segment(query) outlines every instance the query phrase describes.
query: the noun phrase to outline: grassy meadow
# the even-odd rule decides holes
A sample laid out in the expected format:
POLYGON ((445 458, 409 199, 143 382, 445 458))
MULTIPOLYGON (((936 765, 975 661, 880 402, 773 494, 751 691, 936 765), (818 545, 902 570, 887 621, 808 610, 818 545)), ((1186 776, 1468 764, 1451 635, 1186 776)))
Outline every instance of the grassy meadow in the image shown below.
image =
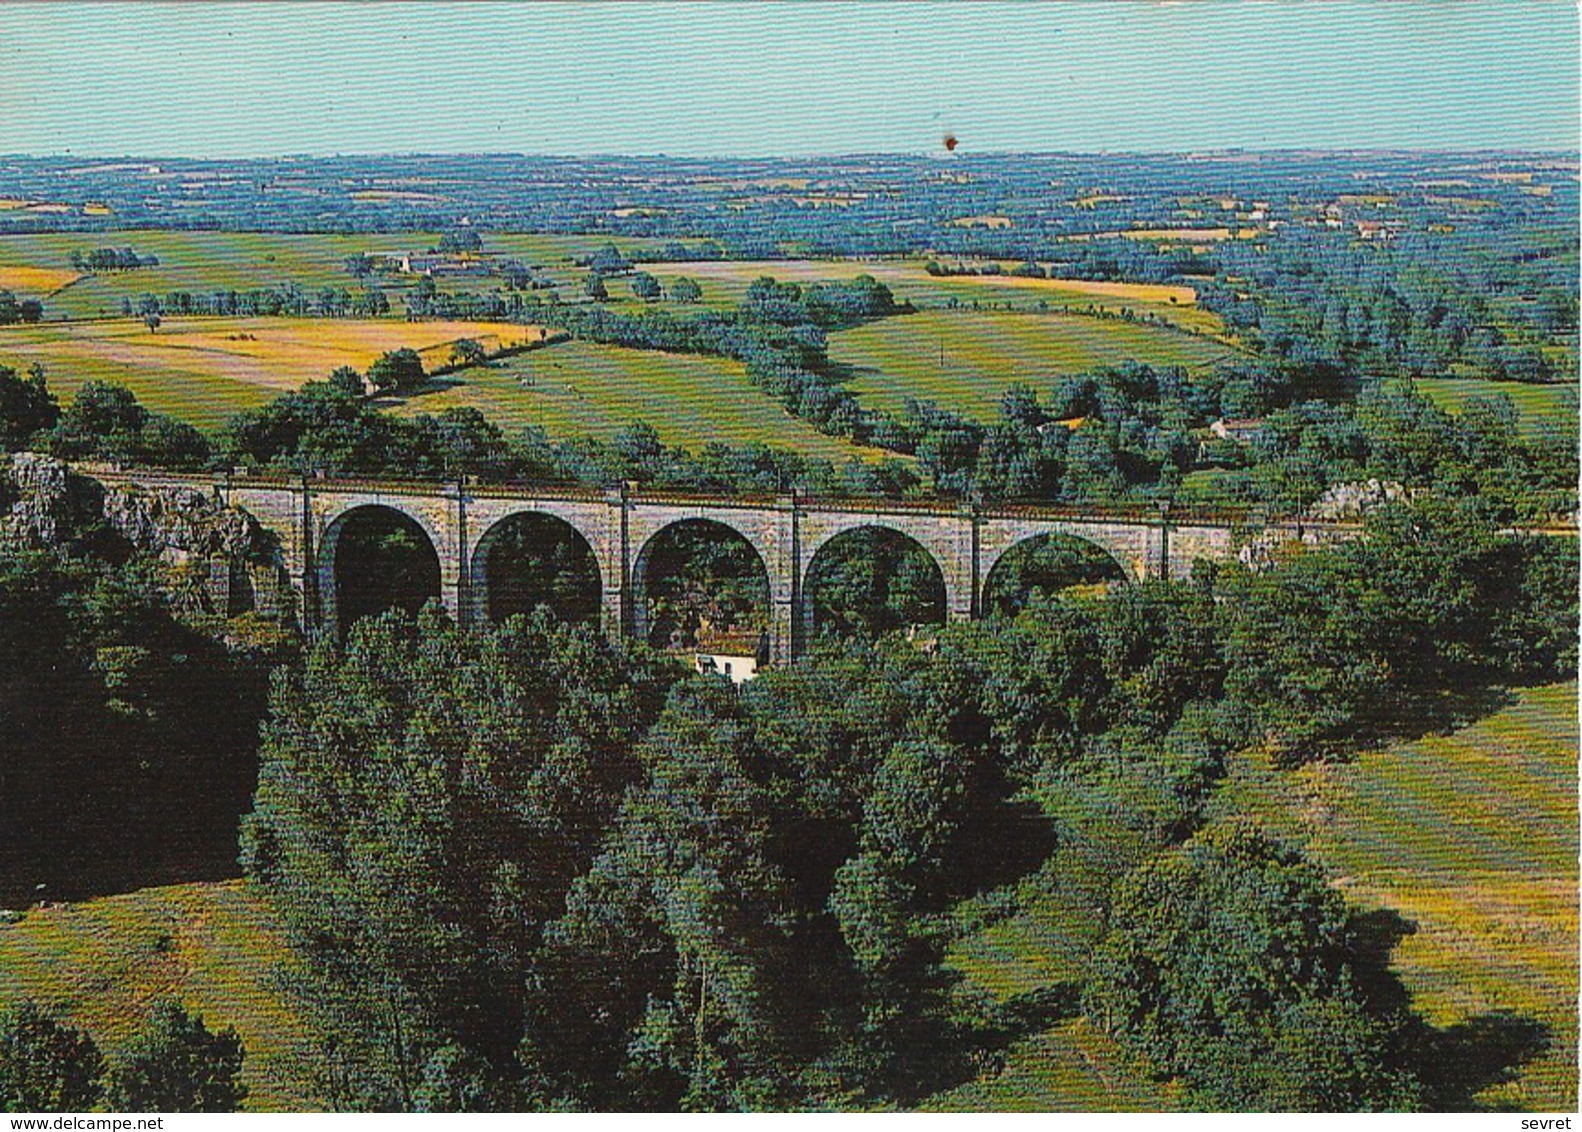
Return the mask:
MULTIPOLYGON (((359 253, 423 250, 438 243, 437 233, 339 235, 143 230, 0 236, 0 286, 45 301, 45 321, 41 325, 0 328, 0 363, 21 368, 43 363, 56 392, 67 399, 88 379, 128 385, 144 404, 207 429, 343 364, 363 369, 383 351, 407 345, 420 351, 431 369, 447 360, 449 343, 464 336, 495 344, 520 331, 500 324, 363 320, 169 318, 154 332, 121 314, 123 300, 182 290, 197 293, 293 284, 306 292, 357 287, 343 261, 359 253), (122 245, 160 260, 156 267, 79 275, 70 267, 71 253, 122 245)), ((1230 348, 1208 337, 1222 329, 1214 316, 1197 308, 1192 288, 996 276, 933 278, 917 260, 803 260, 646 264, 666 285, 684 273, 705 289, 702 307, 657 304, 677 315, 736 303, 761 275, 807 283, 871 273, 923 311, 833 335, 831 356, 854 369, 851 389, 876 408, 898 410, 908 395, 928 398, 981 419, 992 419, 1004 388, 1127 358, 1163 364, 1207 365, 1230 348), (1084 312, 1133 310, 1199 332, 1190 336, 1159 326, 1083 317, 1084 312)), ((634 419, 649 420, 669 442, 696 447, 711 440, 778 443, 839 460, 862 451, 793 420, 748 383, 734 363, 576 344, 478 372, 402 403, 403 411, 437 411, 449 405, 475 405, 506 429, 532 423, 558 436, 607 435, 634 419)), ((586 271, 572 262, 612 242, 607 237, 485 233, 485 251, 530 262, 562 284, 567 297, 579 295, 586 271)), ((609 280, 613 307, 637 310, 628 278, 609 280)), ((378 281, 396 303, 416 277, 380 276, 378 281)), ((664 241, 621 238, 613 242, 635 259, 664 241)), ((444 278, 445 289, 495 288, 496 278, 444 278)))
POLYGON ((215 884, 196 883, 149 889, 80 903, 34 908, 17 923, 0 924, 0 1003, 32 998, 92 1035, 110 1061, 144 1021, 158 999, 175 998, 212 1028, 234 1027, 246 1051, 243 1079, 250 1089, 249 1110, 292 1111, 322 1107, 306 1077, 308 1037, 278 979, 292 958, 269 912, 242 881, 215 884))
POLYGON ((1208 366, 1228 353, 1226 346, 1152 326, 1071 315, 957 311, 929 311, 883 320, 830 335, 830 358, 855 370, 849 387, 873 407, 899 412, 908 396, 931 400, 974 419, 996 419, 1000 400, 1006 389, 1018 382, 1046 388, 1054 378, 1127 359, 1161 365, 1208 366))
POLYGON ((1504 382, 1465 378, 1417 379, 1416 385, 1420 392, 1446 411, 1458 414, 1471 398, 1503 394, 1511 398, 1519 416, 1519 428, 1530 433, 1546 421, 1562 425, 1574 432, 1577 426, 1578 390, 1577 385, 1504 382))
POLYGON ((1315 765, 1294 774, 1278 774, 1248 755, 1239 759, 1218 803, 1226 813, 1251 812, 1277 833, 1306 844, 1351 900, 1366 908, 1392 910, 1412 928, 1394 949, 1394 967, 1413 996, 1414 1006, 1440 1028, 1508 1012, 1548 1028, 1550 1049, 1518 1070, 1511 1081, 1492 1084, 1477 1096, 1485 1108, 1572 1112, 1577 1105, 1578 943, 1577 685, 1568 683, 1517 691, 1510 705, 1446 736, 1433 736, 1364 754, 1352 765, 1315 765))
MULTIPOLYGON (((207 294, 219 289, 245 290, 293 283, 311 294, 324 287, 353 289, 361 285, 344 268, 346 258, 362 253, 421 252, 438 245, 439 233, 407 232, 350 235, 150 230, 0 235, 0 286, 23 296, 44 299, 46 319, 80 319, 120 315, 122 298, 181 291, 207 294), (71 268, 71 252, 111 246, 130 247, 141 256, 156 255, 159 265, 135 270, 80 274, 71 268)), ((485 252, 519 259, 547 270, 551 277, 579 287, 584 272, 571 264, 575 258, 588 256, 611 242, 608 237, 485 233, 485 252)), ((458 277, 443 279, 442 286, 452 290, 494 287, 498 279, 458 277)), ((377 276, 377 283, 392 296, 415 284, 417 277, 377 276)), ((627 254, 637 255, 666 241, 623 238, 616 242, 627 254)))
POLYGON ((636 420, 651 424, 665 443, 695 450, 711 440, 737 445, 761 442, 841 463, 852 457, 876 459, 885 453, 817 432, 811 425, 793 417, 749 382, 741 364, 721 358, 674 354, 571 341, 449 375, 414 396, 388 402, 399 414, 436 413, 454 406, 473 406, 508 433, 530 425, 542 428, 555 438, 590 436, 605 439, 636 420))
POLYGON ((416 349, 430 370, 448 363, 450 345, 461 338, 474 338, 491 350, 536 339, 539 328, 509 323, 271 318, 171 318, 152 331, 136 319, 0 327, 0 363, 23 371, 35 362, 44 365, 51 388, 66 400, 88 380, 125 384, 150 409, 167 412, 202 428, 218 427, 235 411, 253 408, 309 380, 322 380, 337 366, 348 365, 363 371, 382 353, 403 347, 416 349))
MULTIPOLYGON (((924 260, 839 260, 795 259, 783 260, 638 264, 667 286, 677 276, 687 276, 700 283, 705 303, 721 306, 741 302, 750 284, 764 275, 781 281, 807 284, 820 281, 847 280, 866 273, 888 286, 898 299, 922 308, 1001 306, 1021 310, 1084 311, 1091 309, 1115 313, 1125 309, 1153 316, 1194 332, 1217 335, 1225 329, 1217 316, 1196 306, 1196 294, 1190 287, 1062 279, 1021 278, 1009 274, 938 277, 927 274, 924 260)), ((612 285, 612 296, 622 293, 618 279, 612 285)), ((1016 264, 1007 261, 1002 266, 1007 271, 1016 264)))
MULTIPOLYGON (((1214 805, 1223 817, 1249 813, 1276 834, 1304 845, 1352 901, 1364 909, 1388 909, 1405 919, 1410 930, 1393 951, 1393 964, 1426 1020, 1443 1031, 1504 1014, 1538 1022, 1548 1030, 1549 1049, 1478 1093, 1480 1107, 1499 1110, 1574 1111, 1577 1101, 1578 896, 1577 685, 1570 683, 1516 691, 1510 705, 1446 736, 1434 736, 1364 754, 1354 763, 1277 773, 1251 754, 1238 755, 1214 805)), ((931 1098, 926 1108, 953 1111, 1171 1110, 1183 1102, 1178 1088, 1151 1080, 1085 1018, 1066 1018, 1008 1049, 1003 1070, 931 1098)), ((1002 1001, 1034 990, 1074 985, 1099 934, 1099 915, 1075 902, 1046 898, 957 944, 950 958, 969 985, 1002 1001)))

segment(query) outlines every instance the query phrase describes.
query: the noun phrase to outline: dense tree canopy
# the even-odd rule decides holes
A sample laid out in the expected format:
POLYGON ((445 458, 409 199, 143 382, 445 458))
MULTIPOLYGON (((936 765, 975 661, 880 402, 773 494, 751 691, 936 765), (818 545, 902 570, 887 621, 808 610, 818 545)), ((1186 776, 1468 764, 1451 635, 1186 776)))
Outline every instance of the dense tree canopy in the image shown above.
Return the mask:
POLYGON ((115 1110, 138 1112, 235 1112, 249 1092, 239 1079, 244 1057, 241 1043, 233 1030, 210 1031, 199 1016, 190 1015, 179 1003, 167 1000, 155 1004, 150 1020, 121 1053, 109 1076, 108 1101, 115 1110))
POLYGON ((26 447, 35 434, 54 427, 61 415, 53 394, 49 391, 43 369, 35 368, 25 379, 12 368, 0 366, 0 452, 17 450, 26 447))
POLYGON ((1419 1084, 1408 1062, 1408 1042, 1415 1020, 1404 1008, 1403 996, 1386 971, 1371 968, 1344 900, 1317 869, 1249 827, 1213 827, 1136 869, 1117 889, 1107 937, 1097 959, 1090 993, 1101 1018, 1163 1073, 1183 1078, 1210 1108, 1243 1111, 1363 1111, 1412 1109, 1419 1101, 1419 1084))
POLYGON ((965 998, 944 957, 975 909, 1025 898, 1075 902, 1097 933, 1083 1001, 1158 1075, 1179 1078, 1209 1107, 1412 1107, 1425 1102, 1424 1028, 1334 888, 1296 852, 1246 828, 1205 826, 1205 807, 1231 749, 1262 743, 1288 762, 1415 726, 1482 685, 1574 672, 1575 550, 1566 543, 1497 533, 1488 518, 1454 501, 1386 508, 1360 540, 1251 569, 1230 565, 1181 581, 1030 595, 1014 617, 943 627, 929 640, 828 641, 796 665, 767 672, 742 689, 554 622, 549 612, 462 634, 431 612, 363 621, 343 646, 321 643, 301 674, 278 676, 255 812, 248 820, 248 869, 271 893, 308 965, 328 1077, 341 1104, 410 1107, 777 1108, 911 1102, 972 1071, 973 1057, 1014 1035, 1031 1004, 994 1007, 965 998))

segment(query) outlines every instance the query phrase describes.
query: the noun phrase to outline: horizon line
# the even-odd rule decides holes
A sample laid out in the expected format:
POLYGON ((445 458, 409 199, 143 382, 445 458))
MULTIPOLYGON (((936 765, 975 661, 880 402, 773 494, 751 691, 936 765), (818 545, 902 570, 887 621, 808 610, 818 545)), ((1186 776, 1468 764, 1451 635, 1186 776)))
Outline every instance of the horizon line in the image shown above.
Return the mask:
POLYGON ((1531 146, 1382 146, 1317 144, 1313 145, 1264 147, 1232 145, 1170 149, 1124 148, 1096 150, 1016 149, 944 153, 914 150, 860 150, 778 155, 742 153, 699 154, 605 151, 571 152, 533 152, 513 150, 416 150, 297 152, 216 156, 176 153, 81 153, 70 151, 0 153, 0 160, 178 161, 245 162, 395 158, 518 158, 556 161, 585 160, 756 161, 862 160, 881 158, 925 159, 952 162, 983 158, 1269 156, 1316 154, 1375 156, 1479 156, 1484 155, 1565 157, 1582 158, 1582 148, 1531 146))

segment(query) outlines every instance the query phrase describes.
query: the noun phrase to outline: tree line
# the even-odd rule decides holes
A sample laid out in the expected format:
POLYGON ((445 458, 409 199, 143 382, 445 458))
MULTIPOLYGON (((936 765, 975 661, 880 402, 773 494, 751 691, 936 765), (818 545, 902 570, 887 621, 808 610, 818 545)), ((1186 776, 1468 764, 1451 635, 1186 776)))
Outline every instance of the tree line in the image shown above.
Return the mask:
POLYGON ((130 247, 98 247, 85 252, 74 248, 70 254, 70 262, 73 269, 79 272, 98 272, 136 270, 140 268, 160 266, 159 258, 152 254, 140 255, 130 247))
MULTIPOLYGON (((532 428, 509 438, 475 409, 454 409, 404 420, 368 402, 363 376, 348 368, 237 416, 212 439, 167 415, 146 411, 125 388, 89 382, 62 412, 37 367, 26 378, 0 366, 0 442, 13 449, 30 445, 61 456, 190 469, 248 467, 316 474, 374 474, 540 481, 606 487, 621 482, 722 493, 919 494, 1070 503, 1180 501, 1266 507, 1278 513, 1305 513, 1332 487, 1378 479, 1409 491, 1432 490, 1484 498, 1511 522, 1540 522, 1575 509, 1576 453, 1561 426, 1523 430, 1508 397, 1472 398, 1458 415, 1441 410, 1406 384, 1377 385, 1352 402, 1322 400, 1312 394, 1338 380, 1332 372, 1302 367, 1228 366, 1194 377, 1177 368, 1125 364, 1058 379, 1046 394, 1018 385, 1002 398, 999 423, 987 426, 918 400, 883 421, 877 434, 895 451, 916 456, 915 467, 897 460, 840 465, 761 445, 732 447, 710 442, 694 453, 661 444, 652 427, 636 422, 607 442, 589 438, 555 441, 532 428), (1206 421, 1258 406, 1271 408, 1246 443, 1203 440, 1206 421), (1186 475, 1206 462, 1220 469, 1210 488, 1189 486, 1186 475)), ((376 391, 409 390, 428 376, 415 351, 398 349, 375 361, 367 376, 376 391)), ((630 342, 650 319, 591 310, 578 328, 630 342)), ((807 349, 801 338, 775 339, 786 357, 807 349)), ((644 340, 683 346, 697 343, 666 332, 644 340)), ((729 334, 727 323, 698 330, 701 341, 729 334)), ((768 366, 767 355, 751 353, 762 340, 749 335, 741 349, 768 366)))

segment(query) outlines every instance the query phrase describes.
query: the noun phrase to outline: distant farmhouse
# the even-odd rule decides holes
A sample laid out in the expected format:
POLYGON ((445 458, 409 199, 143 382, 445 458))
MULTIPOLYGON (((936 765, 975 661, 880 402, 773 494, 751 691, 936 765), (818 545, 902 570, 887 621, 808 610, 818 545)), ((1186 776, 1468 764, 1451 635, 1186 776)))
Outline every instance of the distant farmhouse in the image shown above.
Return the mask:
POLYGON ((1242 445, 1250 443, 1265 430, 1265 420, 1261 418, 1220 418, 1210 424, 1209 430, 1215 437, 1242 445))
POLYGON ((383 273, 428 276, 485 276, 493 274, 492 264, 478 257, 402 252, 370 252, 367 256, 375 271, 383 273))

